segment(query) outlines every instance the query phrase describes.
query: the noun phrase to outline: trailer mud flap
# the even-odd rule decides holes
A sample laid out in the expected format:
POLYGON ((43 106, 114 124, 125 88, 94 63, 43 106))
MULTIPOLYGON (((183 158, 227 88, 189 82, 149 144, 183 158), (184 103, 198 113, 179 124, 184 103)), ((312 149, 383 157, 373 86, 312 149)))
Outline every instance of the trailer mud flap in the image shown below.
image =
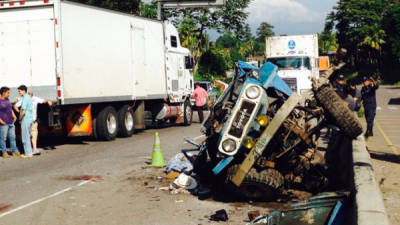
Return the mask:
POLYGON ((298 103, 301 97, 294 92, 278 111, 268 127, 264 131, 255 145, 242 163, 234 176, 233 176, 231 181, 237 186, 239 187, 242 183, 245 177, 252 167, 258 158, 262 155, 264 150, 287 117, 298 103))
POLYGON ((66 131, 68 136, 88 136, 92 134, 92 120, 91 109, 91 105, 86 105, 82 106, 76 107, 69 109, 66 119, 66 131))

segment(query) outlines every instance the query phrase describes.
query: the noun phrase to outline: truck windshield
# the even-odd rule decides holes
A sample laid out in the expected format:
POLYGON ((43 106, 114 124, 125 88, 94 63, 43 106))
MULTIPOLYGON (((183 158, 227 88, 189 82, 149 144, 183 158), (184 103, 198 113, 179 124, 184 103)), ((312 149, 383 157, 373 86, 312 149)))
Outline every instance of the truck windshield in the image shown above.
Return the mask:
POLYGON ((281 57, 277 58, 269 58, 267 61, 272 63, 278 66, 279 69, 284 70, 297 70, 304 69, 311 70, 310 59, 309 57, 281 57))

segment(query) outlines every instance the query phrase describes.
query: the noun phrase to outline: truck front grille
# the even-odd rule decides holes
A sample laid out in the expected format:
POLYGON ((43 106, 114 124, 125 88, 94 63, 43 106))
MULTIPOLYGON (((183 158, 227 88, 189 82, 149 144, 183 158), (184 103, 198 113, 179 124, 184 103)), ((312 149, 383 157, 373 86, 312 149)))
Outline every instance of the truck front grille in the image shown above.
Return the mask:
POLYGON ((283 79, 292 91, 297 93, 297 78, 283 78, 283 79))
POLYGON ((241 138, 243 134, 244 128, 249 122, 251 114, 252 114, 254 110, 256 105, 254 103, 246 101, 243 101, 242 106, 241 104, 240 110, 237 111, 237 113, 234 117, 234 119, 231 127, 229 131, 229 134, 237 138, 241 138))

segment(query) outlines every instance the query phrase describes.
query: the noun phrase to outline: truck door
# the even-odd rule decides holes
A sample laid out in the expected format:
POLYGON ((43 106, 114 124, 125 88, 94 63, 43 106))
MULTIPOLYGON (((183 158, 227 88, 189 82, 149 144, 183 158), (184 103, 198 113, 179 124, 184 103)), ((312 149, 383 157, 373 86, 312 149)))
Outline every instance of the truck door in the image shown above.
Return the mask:
POLYGON ((56 52, 55 27, 53 6, 42 6, 44 7, 22 8, 11 8, 4 10, 0 10, 0 79, 3 85, 10 87, 12 91, 11 101, 16 97, 16 89, 19 85, 24 84, 33 91, 36 95, 47 99, 56 100, 57 96, 56 77, 56 52))
POLYGON ((167 78, 168 93, 171 101, 176 102, 180 102, 180 88, 182 84, 182 80, 184 76, 183 67, 183 60, 181 60, 181 55, 178 51, 178 37, 175 35, 168 35, 167 38, 167 42, 168 50, 166 56, 167 78))

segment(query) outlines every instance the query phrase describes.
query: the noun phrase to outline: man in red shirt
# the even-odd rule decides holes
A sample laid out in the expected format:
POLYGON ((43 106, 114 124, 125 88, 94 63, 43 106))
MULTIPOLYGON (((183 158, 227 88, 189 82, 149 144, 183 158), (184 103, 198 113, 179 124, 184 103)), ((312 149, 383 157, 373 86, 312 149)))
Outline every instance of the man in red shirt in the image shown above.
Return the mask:
POLYGON ((203 111, 203 107, 210 101, 207 91, 204 89, 198 84, 196 84, 195 87, 194 94, 193 92, 193 97, 195 100, 195 105, 194 109, 198 111, 198 112, 200 123, 202 123, 204 119, 203 111))

